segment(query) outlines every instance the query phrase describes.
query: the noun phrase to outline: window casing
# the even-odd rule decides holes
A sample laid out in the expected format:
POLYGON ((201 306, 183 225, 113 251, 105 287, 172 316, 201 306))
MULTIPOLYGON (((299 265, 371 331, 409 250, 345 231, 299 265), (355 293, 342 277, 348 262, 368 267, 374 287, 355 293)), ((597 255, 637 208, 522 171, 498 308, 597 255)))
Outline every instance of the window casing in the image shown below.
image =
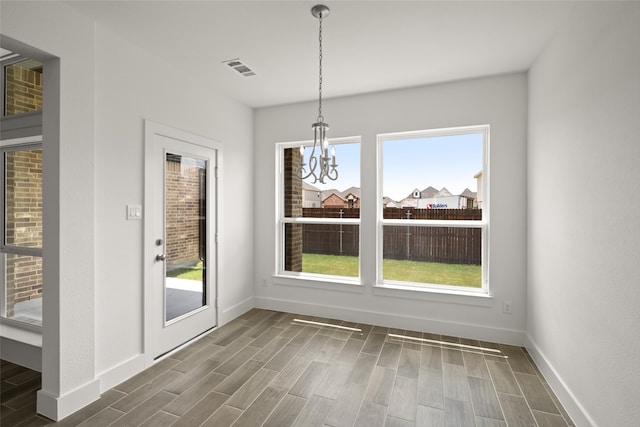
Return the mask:
POLYGON ((360 138, 346 138, 332 139, 328 142, 336 147, 336 157, 339 164, 339 173, 353 175, 348 181, 330 181, 326 187, 309 179, 301 182, 295 174, 300 162, 300 146, 307 148, 304 156, 308 158, 312 141, 281 143, 276 144, 278 172, 276 186, 278 192, 277 205, 277 214, 278 222, 276 240, 277 244, 276 269, 277 275, 307 279, 359 283, 360 271, 360 201, 359 196, 360 138), (353 188, 341 188, 343 182, 349 182, 353 188), (340 191, 328 191, 328 187, 340 189, 340 191), (342 153, 350 154, 341 157, 342 153))
MULTIPOLYGON (((488 294, 488 248, 489 234, 488 165, 489 125, 378 135, 377 260, 377 286, 413 290, 478 294, 488 294), (470 137, 480 140, 480 150, 475 146, 478 170, 468 167, 465 174, 475 178, 478 186, 474 198, 470 192, 457 191, 458 195, 446 195, 446 187, 437 194, 422 194, 437 189, 429 187, 424 191, 407 189, 408 197, 403 209, 386 209, 382 202, 389 189, 384 189, 384 183, 389 181, 392 165, 389 161, 385 171, 385 161, 392 157, 385 146, 398 145, 405 141, 428 144, 433 142, 436 149, 431 151, 444 157, 437 163, 456 164, 456 151, 452 148, 446 152, 447 140, 454 141, 457 137, 470 137), (418 273, 414 276, 404 274, 414 269, 427 271, 423 279, 418 273), (390 265, 400 258, 406 261, 401 269, 390 265)), ((411 185, 432 185, 428 182, 412 182, 411 185)), ((427 175, 435 178, 436 174, 429 175, 429 166, 425 165, 427 175)), ((409 151, 406 156, 418 155, 409 151)))

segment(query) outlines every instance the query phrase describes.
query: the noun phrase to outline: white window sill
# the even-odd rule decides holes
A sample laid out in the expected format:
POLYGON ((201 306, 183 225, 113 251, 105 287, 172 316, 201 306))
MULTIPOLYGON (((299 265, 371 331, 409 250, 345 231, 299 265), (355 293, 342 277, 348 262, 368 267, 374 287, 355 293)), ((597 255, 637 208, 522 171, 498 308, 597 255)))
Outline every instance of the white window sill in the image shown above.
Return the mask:
POLYGON ((388 283, 384 282, 373 286, 373 295, 409 299, 415 299, 439 302, 478 306, 491 307, 494 303, 494 297, 487 292, 480 290, 472 290, 430 287, 407 284, 400 282, 388 283))
POLYGON ((307 274, 278 274, 271 277, 274 285, 278 285, 293 286, 320 289, 331 290, 354 293, 364 293, 364 288, 359 278, 355 278, 351 279, 340 276, 334 276, 307 274))
POLYGON ((37 326, 27 324, 20 322, 9 320, 11 319, 2 318, 0 322, 0 336, 8 339, 30 345, 36 347, 42 347, 42 328, 37 326))

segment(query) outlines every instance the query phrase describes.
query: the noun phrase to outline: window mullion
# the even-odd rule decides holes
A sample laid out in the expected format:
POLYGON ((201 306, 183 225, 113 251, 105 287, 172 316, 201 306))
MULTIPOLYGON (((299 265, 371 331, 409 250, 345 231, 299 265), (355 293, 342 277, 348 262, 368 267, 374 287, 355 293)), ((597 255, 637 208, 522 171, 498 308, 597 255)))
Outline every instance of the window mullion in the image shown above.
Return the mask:
POLYGON ((462 228, 482 228, 487 224, 482 220, 423 220, 389 219, 382 219, 382 225, 409 226, 441 227, 462 228))
POLYGON ((42 248, 21 247, 8 245, 0 245, 0 252, 3 253, 27 256, 42 257, 42 248))
POLYGON ((317 224, 356 225, 360 224, 360 218, 321 218, 299 217, 286 217, 282 219, 282 223, 295 224, 317 224))

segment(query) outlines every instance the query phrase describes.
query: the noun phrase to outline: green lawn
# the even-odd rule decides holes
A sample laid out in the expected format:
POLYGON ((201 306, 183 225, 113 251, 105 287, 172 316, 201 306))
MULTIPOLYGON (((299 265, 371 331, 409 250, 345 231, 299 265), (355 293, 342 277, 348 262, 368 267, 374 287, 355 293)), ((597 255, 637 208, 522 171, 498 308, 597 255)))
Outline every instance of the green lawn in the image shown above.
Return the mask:
POLYGON ((166 277, 173 277, 183 279, 191 280, 202 281, 202 262, 199 262, 198 264, 192 267, 177 268, 166 272, 166 277))
MULTIPOLYGON (((474 265, 451 264, 385 259, 383 263, 383 274, 385 280, 452 285, 481 288, 482 270, 480 265, 474 265)), ((357 277, 359 272, 358 257, 314 254, 303 254, 303 272, 312 273, 357 277)))

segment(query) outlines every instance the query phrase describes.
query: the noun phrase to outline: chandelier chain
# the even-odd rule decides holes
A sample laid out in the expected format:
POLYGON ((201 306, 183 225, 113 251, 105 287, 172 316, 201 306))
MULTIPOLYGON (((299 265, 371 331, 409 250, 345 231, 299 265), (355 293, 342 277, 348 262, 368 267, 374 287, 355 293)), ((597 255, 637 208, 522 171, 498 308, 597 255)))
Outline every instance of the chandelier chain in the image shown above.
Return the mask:
POLYGON ((318 118, 318 122, 323 122, 324 118, 322 114, 322 82, 323 78, 322 73, 322 61, 323 57, 322 44, 322 12, 319 15, 319 99, 318 118))

